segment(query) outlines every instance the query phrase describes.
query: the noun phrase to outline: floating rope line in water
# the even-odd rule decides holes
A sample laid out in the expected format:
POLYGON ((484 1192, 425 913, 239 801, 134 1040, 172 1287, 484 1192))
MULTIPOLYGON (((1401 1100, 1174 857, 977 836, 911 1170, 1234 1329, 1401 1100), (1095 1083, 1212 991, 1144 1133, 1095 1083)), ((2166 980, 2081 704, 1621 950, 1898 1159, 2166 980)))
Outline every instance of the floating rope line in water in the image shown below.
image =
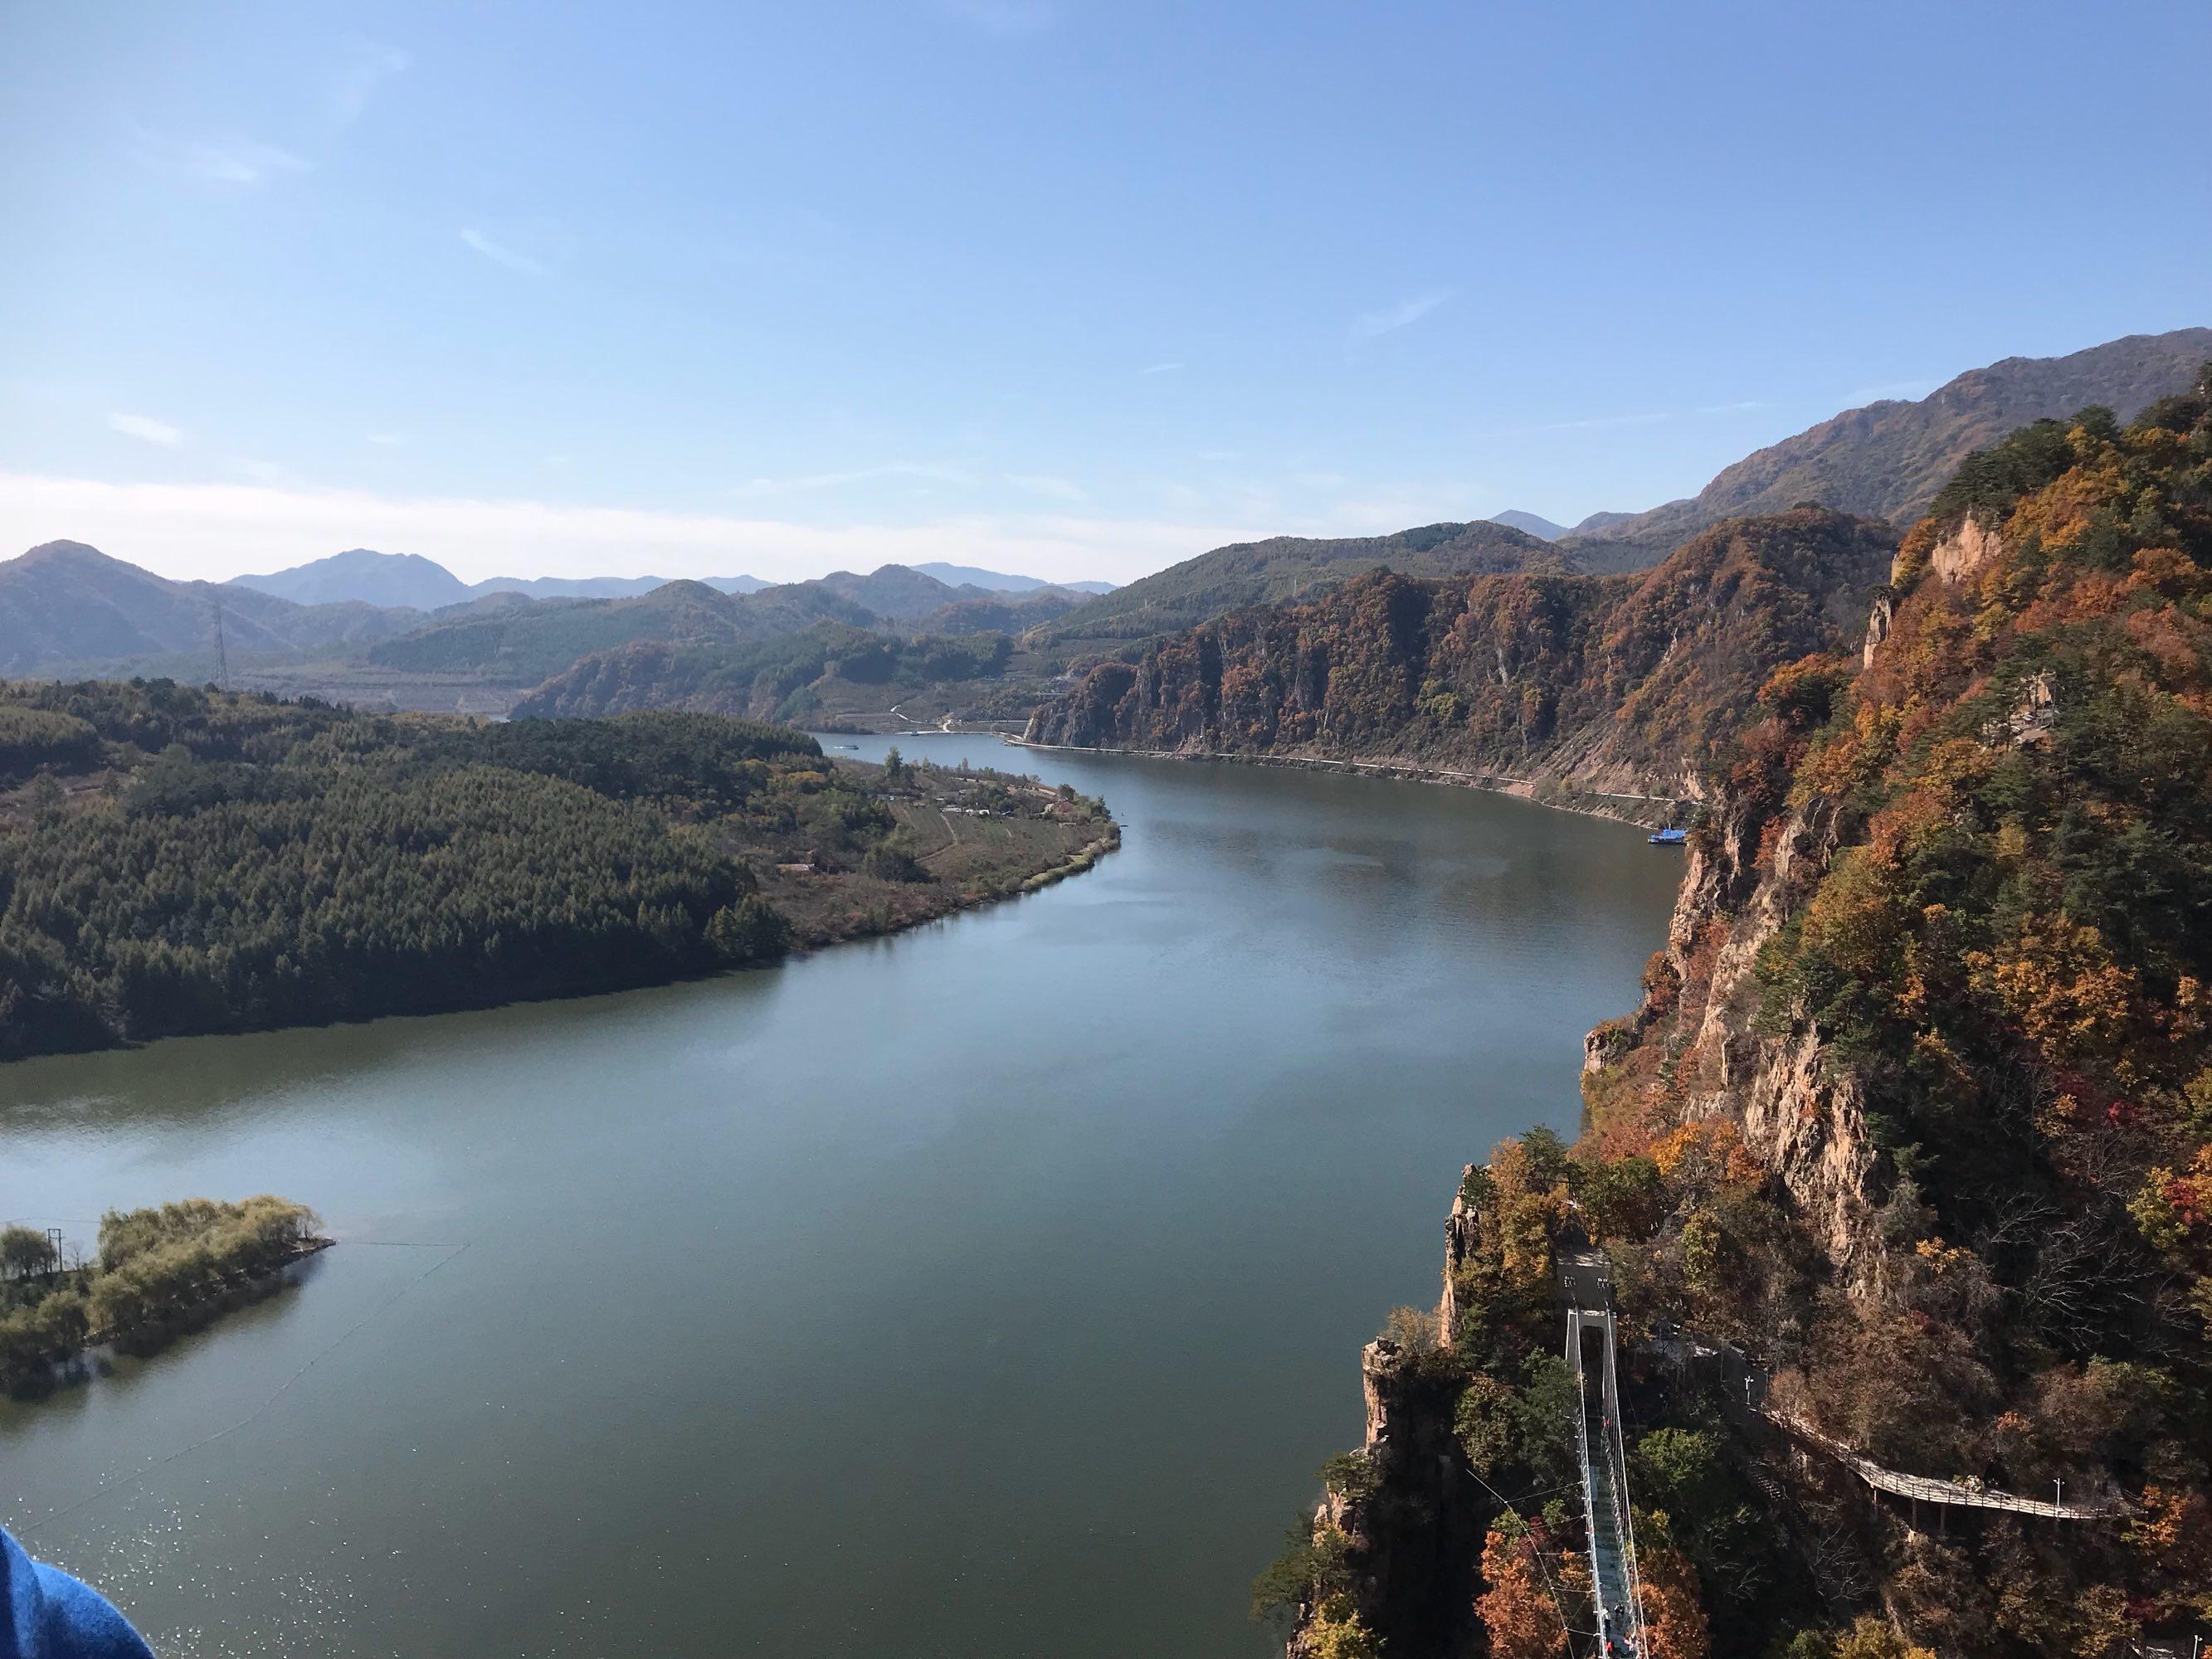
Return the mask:
POLYGON ((273 1407, 289 1389, 319 1364, 471 1246, 468 1243, 414 1243, 403 1241, 363 1240, 356 1244, 377 1244, 390 1248, 438 1249, 447 1253, 310 1357, 245 1416, 173 1451, 150 1459, 125 1477, 102 1484, 83 1498, 50 1511, 28 1525, 14 1528, 19 1538, 33 1537, 49 1525, 104 1498, 137 1485, 147 1474, 186 1456, 254 1423, 273 1407))

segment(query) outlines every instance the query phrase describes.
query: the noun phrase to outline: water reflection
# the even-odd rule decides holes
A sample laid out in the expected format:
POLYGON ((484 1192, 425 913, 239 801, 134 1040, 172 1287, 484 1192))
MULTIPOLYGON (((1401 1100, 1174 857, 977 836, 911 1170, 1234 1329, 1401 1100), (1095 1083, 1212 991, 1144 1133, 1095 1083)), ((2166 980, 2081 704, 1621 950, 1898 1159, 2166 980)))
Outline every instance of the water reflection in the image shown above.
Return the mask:
POLYGON ((317 1204, 343 1237, 311 1286, 174 1346, 127 1381, 0 1415, 0 1513, 70 1565, 114 1577, 130 1607, 180 1652, 667 1653, 1199 1655, 1266 1651, 1243 1597, 1321 1459, 1358 1432, 1355 1351, 1389 1305, 1435 1294, 1437 1220, 1460 1162, 1529 1120, 1571 1124, 1582 1031, 1626 1006, 1662 927, 1677 865, 1629 830, 1463 792, 1298 772, 999 750, 974 737, 900 739, 905 752, 1036 770, 1109 799, 1127 826, 1124 848, 1090 874, 1020 902, 762 972, 571 1002, 149 1048, 0 1069, 0 1212, 76 1216, 191 1192, 283 1191, 317 1204))

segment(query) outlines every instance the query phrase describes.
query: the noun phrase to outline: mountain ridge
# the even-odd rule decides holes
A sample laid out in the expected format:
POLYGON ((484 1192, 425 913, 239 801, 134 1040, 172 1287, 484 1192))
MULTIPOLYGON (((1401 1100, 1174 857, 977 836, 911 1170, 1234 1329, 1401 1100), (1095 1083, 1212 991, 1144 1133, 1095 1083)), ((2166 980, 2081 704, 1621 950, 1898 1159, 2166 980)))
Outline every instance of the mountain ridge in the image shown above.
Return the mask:
POLYGON ((1412 574, 1447 575, 1534 569, 1565 571, 1571 568, 1548 544, 1516 528, 1486 521, 1437 523, 1382 535, 1330 538, 1278 537, 1216 548, 1088 601, 1031 635, 1030 642, 1042 647, 1080 644, 1115 646, 1188 628, 1239 607, 1287 599, 1383 565, 1412 574))
POLYGON ((418 613, 381 610, 359 603, 304 605, 272 595, 207 582, 175 582, 80 543, 64 540, 45 543, 0 564, 0 674, 23 674, 58 664, 121 660, 185 653, 216 658, 221 652, 275 654, 373 642, 421 620, 418 613))
POLYGON ((1780 510, 1804 501, 1905 526, 1917 520, 1971 452, 1989 447, 2028 420, 2068 415, 2087 405, 2109 406, 2124 422, 2160 397, 2185 392, 2212 350, 2212 327, 2126 336, 2055 358, 2011 357, 1962 373, 1917 401, 1885 400, 1845 410, 1739 460, 1716 475, 1697 495, 1600 525, 1578 526, 1562 548, 1587 569, 1627 568, 1647 563, 1721 518, 1780 510))
MULTIPOLYGON (((304 605, 356 601, 388 608, 411 608, 426 613, 492 594, 515 593, 535 599, 609 599, 637 597, 676 579, 658 576, 532 577, 499 576, 466 583, 445 567, 421 555, 386 553, 357 547, 276 571, 233 577, 224 585, 248 588, 304 605)), ((981 594, 1027 594, 1047 589, 1094 595, 1113 591, 1114 584, 1097 580, 1067 583, 933 561, 927 565, 878 567, 913 570, 955 591, 969 586, 981 594)), ((750 575, 694 578, 723 592, 744 594, 779 585, 750 575)), ((851 572, 835 572, 830 575, 852 577, 851 572)))
POLYGON ((1851 642, 1898 543, 1886 524, 1808 508, 1716 525, 1648 572, 1599 575, 1533 570, 1426 578, 1381 570, 1354 577, 1307 603, 1245 608, 1149 645, 1136 660, 1109 660, 1031 717, 1028 740, 1073 746, 1376 761, 1491 774, 1514 786, 1678 798, 1696 793, 1698 769, 1741 725, 1760 683, 1783 663, 1851 642))

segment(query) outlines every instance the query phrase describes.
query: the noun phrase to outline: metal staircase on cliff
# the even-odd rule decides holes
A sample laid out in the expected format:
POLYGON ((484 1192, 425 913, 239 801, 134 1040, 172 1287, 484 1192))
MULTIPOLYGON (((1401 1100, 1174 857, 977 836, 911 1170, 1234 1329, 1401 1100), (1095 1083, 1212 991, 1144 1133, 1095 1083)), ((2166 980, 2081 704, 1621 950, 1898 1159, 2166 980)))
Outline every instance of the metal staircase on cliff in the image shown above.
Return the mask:
POLYGON ((1578 1399, 1577 1437, 1583 1484, 1590 1567, 1596 1607, 1599 1655, 1644 1659, 1645 1646, 1640 1584, 1631 1522, 1616 1365, 1617 1343, 1608 1263, 1595 1251, 1562 1255, 1558 1274, 1566 1304, 1566 1356, 1575 1370, 1578 1399))

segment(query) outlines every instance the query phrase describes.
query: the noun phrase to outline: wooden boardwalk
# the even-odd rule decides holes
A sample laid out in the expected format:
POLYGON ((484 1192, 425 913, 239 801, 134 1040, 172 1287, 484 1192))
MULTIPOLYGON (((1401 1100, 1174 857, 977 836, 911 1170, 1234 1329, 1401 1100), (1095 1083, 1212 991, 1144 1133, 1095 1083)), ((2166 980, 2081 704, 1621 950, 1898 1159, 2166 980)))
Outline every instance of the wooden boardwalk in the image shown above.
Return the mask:
POLYGON ((1759 1408, 1758 1414, 1793 1437, 1815 1446, 1849 1467, 1863 1482, 1875 1489, 1912 1500, 1950 1506, 2002 1511, 2058 1521, 2078 1522, 2106 1520, 2124 1516, 2133 1511, 2123 1500, 2115 1499, 2093 1504, 2069 1504, 2026 1498, 2006 1492, 1891 1470, 1856 1452, 1798 1419, 1769 1409, 1759 1408))

